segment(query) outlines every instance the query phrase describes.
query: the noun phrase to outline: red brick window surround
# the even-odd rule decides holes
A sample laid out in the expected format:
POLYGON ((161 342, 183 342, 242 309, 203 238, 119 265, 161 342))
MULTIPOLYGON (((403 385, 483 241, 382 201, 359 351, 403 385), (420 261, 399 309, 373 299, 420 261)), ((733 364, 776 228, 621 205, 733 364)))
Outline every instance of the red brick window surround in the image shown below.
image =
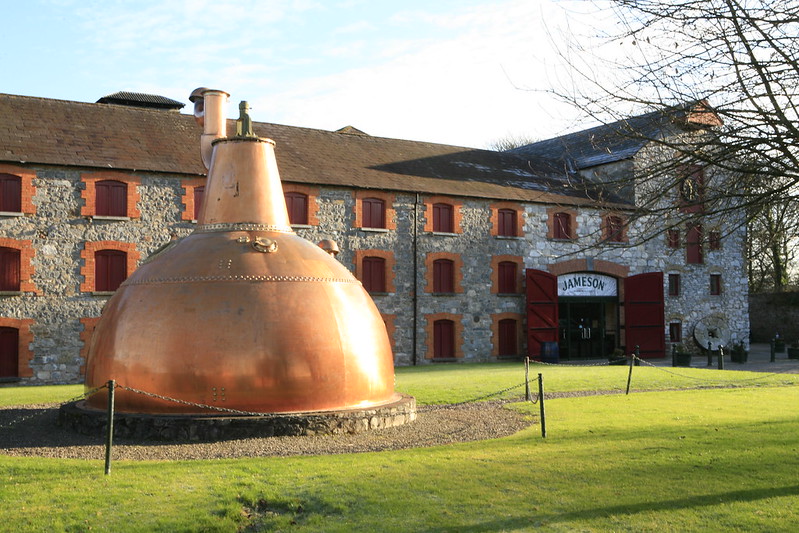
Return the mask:
POLYGON ((0 187, 2 187, 2 191, 0 191, 0 212, 9 213, 36 214, 36 208, 32 201, 36 191, 34 184, 35 172, 29 170, 15 165, 5 164, 0 163, 0 187))
POLYGON ((514 237, 518 237, 523 227, 523 219, 522 214, 524 211, 521 205, 513 202, 499 202, 491 205, 491 236, 514 237))
POLYGON ((462 255, 448 252, 434 252, 428 253, 425 259, 425 268, 426 292, 431 293, 436 293, 436 269, 435 262, 443 260, 451 261, 452 267, 452 289, 451 293, 463 293, 463 275, 462 271, 463 265, 462 255))
POLYGON ((320 222, 318 217, 319 205, 319 188, 295 183, 284 183, 283 187, 290 223, 293 225, 303 225, 318 226, 320 222))
POLYGON ((627 225, 625 221, 625 218, 617 214, 607 214, 602 219, 602 231, 603 239, 608 242, 621 243, 625 243, 629 242, 627 234, 627 225))
POLYGON ((33 260, 35 253, 31 240, 18 240, 6 238, 0 238, 0 275, 1 291, 20 292, 30 292, 41 295, 41 290, 37 289, 32 280, 34 272, 33 260))
POLYGON ((378 250, 371 249, 367 250, 355 250, 355 276, 363 284, 365 289, 370 292, 381 293, 393 293, 396 291, 394 278, 394 271, 396 262, 393 251, 378 250), (383 290, 378 290, 380 287, 373 284, 379 282, 374 271, 379 265, 377 260, 382 260, 384 268, 383 290))
POLYGON ((81 257, 83 260, 83 265, 80 272, 84 279, 80 286, 81 292, 109 292, 102 288, 98 288, 96 282, 96 258, 98 252, 106 251, 116 251, 125 253, 126 270, 125 275, 126 278, 132 274, 136 267, 140 257, 140 252, 135 248, 137 244, 117 241, 90 241, 84 243, 84 248, 81 252, 81 257))
POLYGON ((576 238, 577 232, 577 213, 575 210, 558 207, 547 208, 547 238, 559 240, 572 240, 576 238))
POLYGON ((3 335, 4 339, 1 343, 5 345, 7 341, 12 341, 16 338, 17 346, 3 346, 3 352, 8 349, 10 353, 0 354, 4 359, 0 366, 7 370, 0 377, 17 378, 26 378, 33 377, 33 372, 30 365, 34 355, 30 348, 33 338, 31 327, 34 323, 34 319, 20 319, 0 317, 0 328, 6 328, 3 335))
POLYGON ((206 178, 188 178, 181 181, 183 192, 181 198, 183 209, 181 215, 181 220, 190 221, 198 220, 201 206, 199 202, 204 198, 204 194, 206 182, 206 178))
POLYGON ((462 212, 463 202, 453 198, 442 196, 431 196, 424 198, 425 212, 426 212, 424 230, 425 232, 436 233, 453 233, 457 234, 462 233, 462 212), (442 206, 447 206, 451 207, 451 227, 447 228, 436 229, 436 210, 439 213, 438 222, 441 223, 441 212, 442 206), (450 229, 450 231, 442 231, 445 229, 450 229), (439 207, 436 209, 437 203, 439 207))
POLYGON ((513 255, 498 255, 491 258, 491 290, 492 294, 518 294, 522 292, 522 283, 524 271, 522 257, 513 255), (514 272, 510 272, 512 264, 515 266, 514 272), (509 278, 512 274, 512 279, 509 278))
POLYGON ((425 350, 425 359, 429 360, 444 359, 463 359, 462 340, 464 331, 461 314, 443 313, 426 314, 425 333, 426 337, 425 350), (447 343, 451 340, 451 345, 447 343))
POLYGON ((522 327, 523 321, 523 315, 518 313, 508 312, 491 315, 492 350, 491 355, 495 357, 502 356, 518 355, 523 353, 524 328, 522 327))
POLYGON ((83 173, 80 178, 85 187, 81 192, 82 199, 84 200, 84 204, 81 208, 81 216, 98 217, 107 216, 98 211, 98 197, 97 185, 101 181, 101 185, 108 182, 117 182, 125 185, 125 215, 120 215, 130 218, 140 218, 140 213, 137 206, 140 199, 138 188, 141 182, 140 178, 120 172, 110 171, 83 173))
POLYGON ((395 199, 395 194, 380 191, 368 190, 364 190, 355 192, 355 227, 365 229, 377 229, 396 230, 396 219, 395 210, 393 206, 395 199))

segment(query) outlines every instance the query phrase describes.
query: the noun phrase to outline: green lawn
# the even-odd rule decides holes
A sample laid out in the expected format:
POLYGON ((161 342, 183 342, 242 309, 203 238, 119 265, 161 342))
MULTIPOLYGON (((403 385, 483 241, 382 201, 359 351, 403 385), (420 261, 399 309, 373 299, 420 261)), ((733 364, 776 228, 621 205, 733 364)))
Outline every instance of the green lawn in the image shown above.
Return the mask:
MULTIPOLYGON (((538 425, 503 439, 432 448, 333 456, 173 462, 115 462, 112 476, 104 476, 101 461, 0 457, 0 531, 393 531, 459 532, 544 530, 560 531, 795 531, 799 522, 799 387, 783 384, 794 378, 741 372, 723 372, 685 368, 670 374, 661 369, 634 367, 633 389, 663 389, 655 392, 546 400, 548 437, 542 440, 538 425), (737 388, 673 391, 720 382, 736 381, 737 388)), ((421 403, 462 401, 523 382, 518 365, 459 365, 399 370, 397 389, 417 395, 421 403)), ((577 368, 563 366, 532 368, 531 375, 543 372, 547 391, 624 389, 627 367, 577 368)), ((0 405, 19 394, 30 394, 27 388, 0 389, 0 405)), ((51 388, 52 401, 73 397, 75 388, 51 388)), ((538 418, 538 405, 519 403, 512 407, 538 418)))

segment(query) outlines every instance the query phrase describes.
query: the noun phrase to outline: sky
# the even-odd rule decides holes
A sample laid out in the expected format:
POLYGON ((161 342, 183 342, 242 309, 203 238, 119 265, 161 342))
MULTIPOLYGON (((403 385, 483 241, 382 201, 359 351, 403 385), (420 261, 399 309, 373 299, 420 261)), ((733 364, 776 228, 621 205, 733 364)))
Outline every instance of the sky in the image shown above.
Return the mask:
POLYGON ((593 125, 577 110, 561 102, 547 91, 559 83, 565 68, 554 46, 565 34, 579 34, 601 18, 594 3, 583 0, 184 0, 24 0, 0 0, 4 14, 0 35, 1 93, 90 102, 120 90, 162 95, 186 103, 183 113, 191 113, 187 95, 200 85, 231 93, 228 118, 238 117, 238 102, 248 100, 255 121, 331 130, 351 125, 371 135, 481 148, 508 136, 534 140, 548 138, 593 125))

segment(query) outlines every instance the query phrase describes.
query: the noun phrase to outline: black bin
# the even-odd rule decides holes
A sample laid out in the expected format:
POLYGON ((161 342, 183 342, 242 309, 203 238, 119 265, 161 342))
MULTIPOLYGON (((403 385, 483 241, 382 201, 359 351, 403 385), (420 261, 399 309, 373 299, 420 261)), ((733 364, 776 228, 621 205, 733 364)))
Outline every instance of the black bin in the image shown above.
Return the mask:
POLYGON ((545 363, 558 364, 559 362, 559 347, 557 342, 543 342, 541 346, 541 361, 545 363))

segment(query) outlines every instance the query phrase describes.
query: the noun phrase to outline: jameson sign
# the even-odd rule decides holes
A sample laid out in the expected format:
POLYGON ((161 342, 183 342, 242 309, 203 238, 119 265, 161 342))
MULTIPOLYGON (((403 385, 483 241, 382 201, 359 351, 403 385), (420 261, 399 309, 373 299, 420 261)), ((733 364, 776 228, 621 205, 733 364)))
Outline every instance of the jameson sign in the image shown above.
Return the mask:
POLYGON ((615 278, 603 275, 590 273, 572 273, 558 276, 558 296, 563 297, 615 296, 617 296, 617 282, 615 278))

